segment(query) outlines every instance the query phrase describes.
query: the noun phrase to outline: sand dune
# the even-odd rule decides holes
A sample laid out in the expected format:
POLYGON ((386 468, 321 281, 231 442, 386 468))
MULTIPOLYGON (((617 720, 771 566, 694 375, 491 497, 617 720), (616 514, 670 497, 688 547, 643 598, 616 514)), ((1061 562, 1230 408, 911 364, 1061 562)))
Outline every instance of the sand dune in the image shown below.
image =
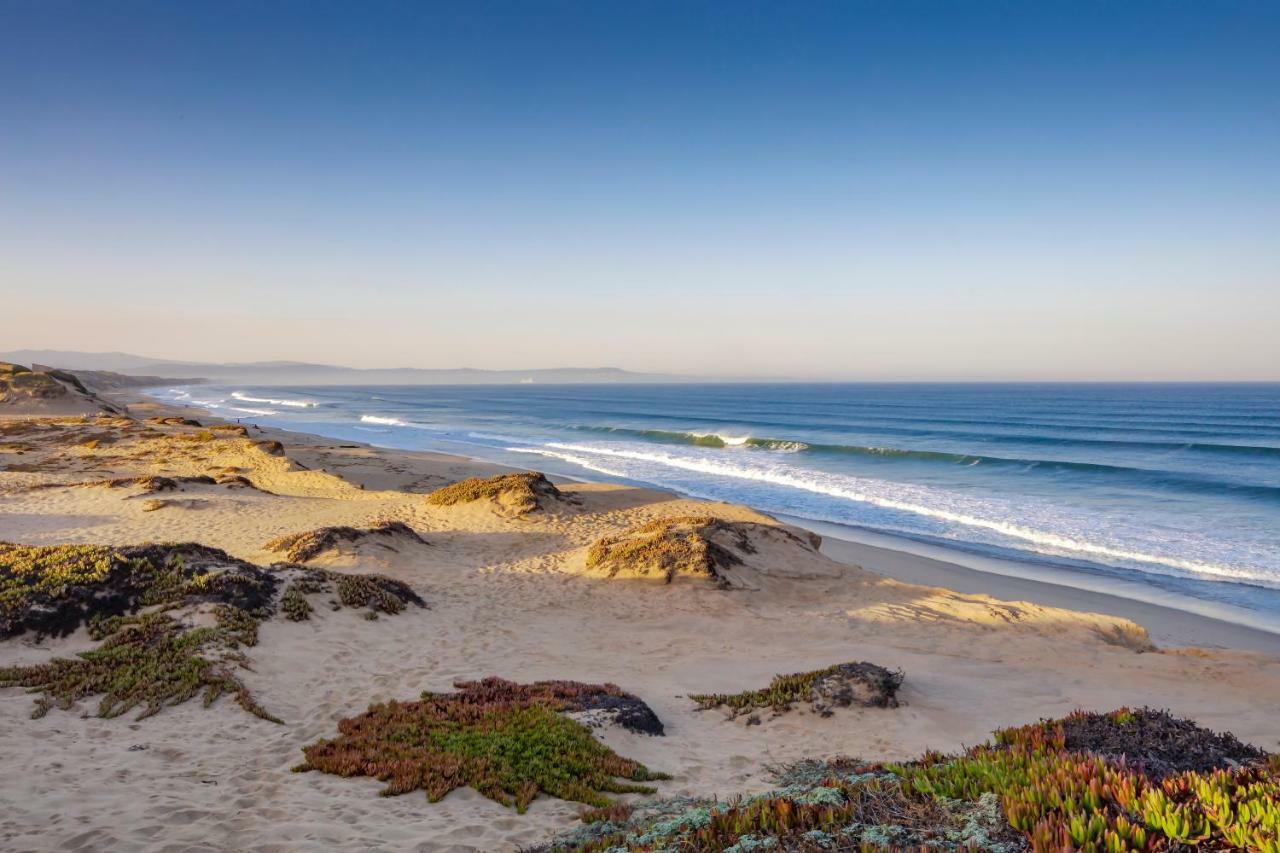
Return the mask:
MULTIPOLYGON (((614 683, 648 703, 667 727, 662 739, 606 727, 598 735, 617 752, 674 777, 657 785, 663 794, 729 794, 766 788, 766 766, 802 757, 841 754, 892 760, 978 742, 992 729, 1072 710, 1148 704, 1172 709, 1268 749, 1277 746, 1274 719, 1280 703, 1280 659, 1230 650, 1148 649, 1144 630, 1125 619, 894 581, 862 567, 831 561, 801 534, 753 510, 614 485, 559 483, 566 506, 512 517, 479 501, 437 506, 423 495, 460 478, 502 473, 493 466, 438 455, 394 452, 261 431, 92 417, 0 422, 0 539, 30 544, 195 541, 264 566, 283 559, 267 542, 323 527, 394 532, 341 537, 311 557, 318 565, 381 573, 406 583, 431 605, 377 621, 319 607, 309 621, 267 620, 242 680, 286 724, 274 725, 226 704, 187 703, 142 721, 94 718, 91 704, 30 720, 31 698, 18 689, 0 690, 0 751, 11 771, 0 780, 0 847, 28 850, 510 850, 572 823, 580 805, 540 796, 523 816, 465 788, 431 805, 421 793, 379 798, 377 781, 288 772, 306 746, 376 701, 403 699, 491 675, 527 682, 549 678, 614 683), (851 660, 871 661, 906 673, 898 708, 840 708, 828 718, 798 710, 753 726, 722 711, 697 711, 687 694, 732 692, 768 683, 772 676, 851 660), (593 544, 664 520, 712 517, 742 583, 661 583, 588 565, 593 544), (175 479, 175 488, 144 496, 145 483, 82 488, 78 482, 153 476, 175 479), (215 482, 228 476, 245 478, 252 488, 215 482), (283 440, 285 456, 260 442, 283 440), (147 512, 148 498, 171 502, 147 512)), ((34 663, 91 646, 83 632, 37 643, 27 636, 0 643, 0 666, 34 663)))

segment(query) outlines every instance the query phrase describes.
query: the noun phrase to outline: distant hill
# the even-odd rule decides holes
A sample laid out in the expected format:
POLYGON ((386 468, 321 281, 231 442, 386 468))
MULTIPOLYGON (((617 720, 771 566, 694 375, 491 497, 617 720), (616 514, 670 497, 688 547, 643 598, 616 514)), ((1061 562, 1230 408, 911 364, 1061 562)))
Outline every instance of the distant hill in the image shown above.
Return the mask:
POLYGON ((64 370, 40 365, 26 366, 0 360, 0 416, 50 416, 87 415, 103 413, 119 413, 121 409, 102 400, 75 375, 64 370))
POLYGON ((35 363, 62 368, 77 368, 104 371, 119 372, 141 368, 163 362, 161 360, 119 352, 99 352, 95 353, 53 350, 20 350, 0 354, 0 359, 19 364, 31 364, 35 363))
POLYGON ((388 385, 465 384, 660 383, 705 381, 692 377, 663 374, 637 373, 616 368, 561 368, 522 370, 387 368, 363 369, 285 361, 216 364, 162 360, 118 352, 96 353, 49 350, 23 350, 0 354, 0 359, 18 363, 38 363, 75 371, 108 371, 131 376, 158 375, 173 379, 204 379, 212 382, 270 385, 320 385, 371 384, 388 385))

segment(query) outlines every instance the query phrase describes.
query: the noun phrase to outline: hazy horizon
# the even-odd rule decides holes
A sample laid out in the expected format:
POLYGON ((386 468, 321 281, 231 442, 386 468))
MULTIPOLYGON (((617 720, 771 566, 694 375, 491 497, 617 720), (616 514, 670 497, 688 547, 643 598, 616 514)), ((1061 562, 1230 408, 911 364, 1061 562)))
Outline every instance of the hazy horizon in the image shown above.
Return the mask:
POLYGON ((1280 379, 1280 52, 1280 5, 1255 3, 1173 4, 816 3, 784 8, 768 4, 580 4, 100 3, 0 1, 0 177, 0 275, 5 305, 0 348, 137 352, 180 361, 288 360, 362 367, 521 369, 614 366, 637 372, 844 381, 1248 381, 1280 379))

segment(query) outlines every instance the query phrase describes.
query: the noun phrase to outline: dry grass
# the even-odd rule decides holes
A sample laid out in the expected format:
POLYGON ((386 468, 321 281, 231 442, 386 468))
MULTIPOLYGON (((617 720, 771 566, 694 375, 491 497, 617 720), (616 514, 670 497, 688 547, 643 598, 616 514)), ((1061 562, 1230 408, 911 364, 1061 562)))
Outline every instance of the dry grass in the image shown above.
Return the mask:
POLYGON ((547 507, 547 502, 564 499, 561 493, 542 473, 530 471, 484 478, 469 478, 441 488, 427 495, 426 501, 433 506, 451 506, 485 500, 493 502, 508 516, 521 516, 547 507))
POLYGON ((654 521, 596 541, 587 552, 587 567, 613 577, 651 577, 669 582, 678 576, 710 578, 724 585, 723 571, 741 563, 740 553, 750 553, 755 550, 742 526, 708 516, 688 516, 654 521), (717 540, 728 540, 728 547, 717 540))
MULTIPOLYGON (((347 526, 331 526, 277 537, 264 545, 265 550, 283 554, 290 562, 305 562, 339 546, 343 542, 355 543, 374 537, 398 537, 410 542, 423 545, 429 544, 419 534, 405 523, 398 521, 388 521, 369 528, 358 528, 347 526)), ((386 547, 395 550, 392 546, 382 543, 386 547)))
POLYGON ((1110 645, 1128 649, 1138 653, 1145 653, 1158 651, 1156 644, 1152 641, 1146 628, 1134 623, 1125 622, 1113 624, 1108 630, 1098 627, 1094 628, 1095 634, 1104 642, 1110 645))

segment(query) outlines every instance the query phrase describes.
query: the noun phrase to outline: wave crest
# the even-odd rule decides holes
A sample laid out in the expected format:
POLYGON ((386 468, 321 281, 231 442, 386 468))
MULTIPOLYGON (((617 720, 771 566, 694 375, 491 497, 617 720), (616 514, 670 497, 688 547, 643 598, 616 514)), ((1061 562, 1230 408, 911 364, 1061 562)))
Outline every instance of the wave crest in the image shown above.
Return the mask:
POLYGON ((291 407, 296 408, 309 408, 316 407, 320 404, 312 401, 292 399, 282 399, 255 397, 241 391, 235 391, 230 395, 235 399, 243 402, 256 403, 261 403, 291 407))
POLYGON ((1043 553, 1062 553, 1129 561, 1156 567, 1168 567, 1203 577, 1222 578, 1274 586, 1276 581, 1245 568, 1148 553, 1125 547, 1088 541, 1073 535, 1031 528, 1020 524, 947 508, 923 505, 914 501, 872 492, 878 481, 863 478, 779 469, 755 469, 717 460, 680 457, 667 454, 552 442, 541 448, 507 448, 512 451, 557 457, 581 464, 584 455, 645 462, 688 471, 745 480, 752 480, 899 511, 967 527, 986 530, 1027 543, 1034 550, 1043 553))
POLYGON ((392 417, 369 415, 365 414, 360 417, 361 422, 375 424, 393 426, 409 426, 409 424, 401 419, 392 417))
POLYGON ((574 427, 584 431, 619 434, 639 437, 658 442, 682 444, 719 449, 744 447, 785 452, 797 452, 810 449, 810 445, 804 442, 790 440, 758 437, 747 435, 737 436, 714 432, 629 429, 622 427, 574 427))

